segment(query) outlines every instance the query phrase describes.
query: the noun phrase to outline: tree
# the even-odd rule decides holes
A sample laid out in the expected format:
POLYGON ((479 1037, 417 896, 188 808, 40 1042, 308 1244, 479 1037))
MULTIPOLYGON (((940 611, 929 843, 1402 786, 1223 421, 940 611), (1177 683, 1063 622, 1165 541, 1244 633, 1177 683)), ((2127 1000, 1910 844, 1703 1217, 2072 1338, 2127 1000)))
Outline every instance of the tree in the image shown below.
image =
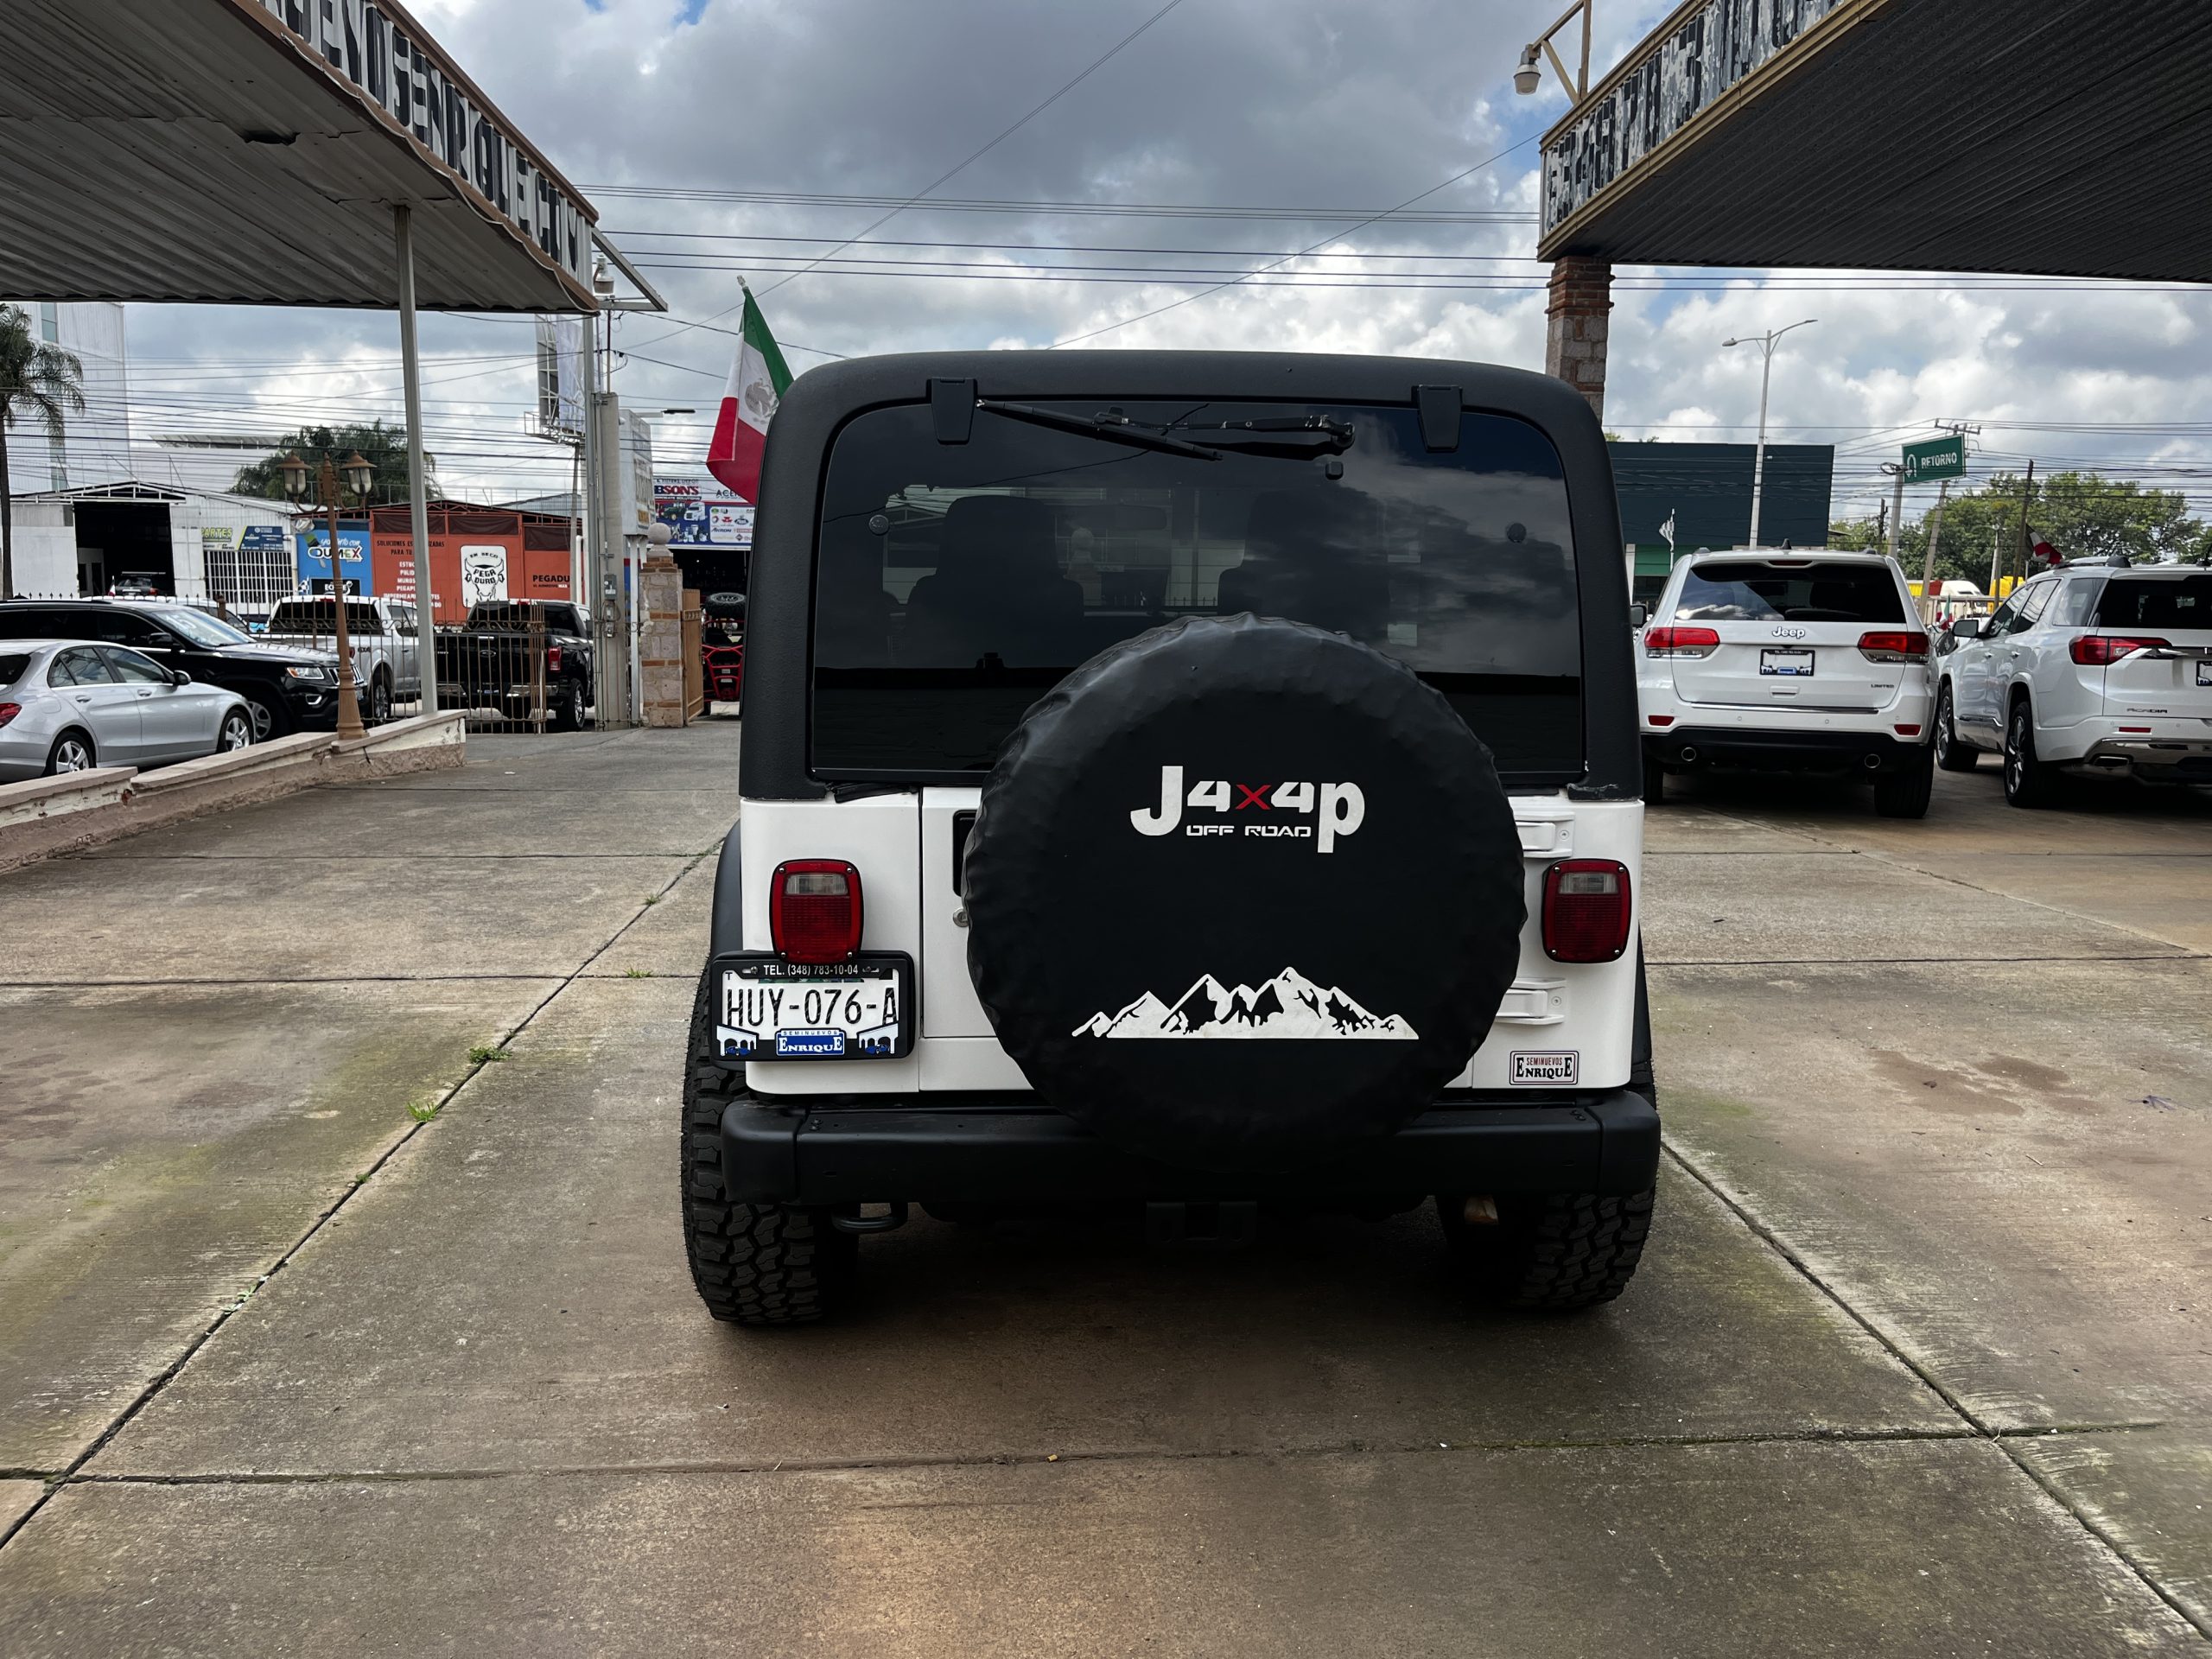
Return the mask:
POLYGON ((17 423, 19 413, 28 415, 57 446, 65 437, 67 415, 85 412, 81 361, 73 354, 35 338, 29 314, 14 306, 0 306, 0 599, 16 595, 13 558, 11 485, 4 435, 17 423))
MULTIPOLYGON (((370 462, 374 474, 369 499, 372 503, 403 502, 411 499, 405 430, 377 422, 312 426, 295 430, 276 440, 270 457, 238 471, 233 486, 238 493, 279 500, 286 499, 279 463, 289 454, 296 452, 317 474, 325 456, 340 467, 357 452, 370 462)), ((434 457, 424 454, 425 471, 434 466, 434 457)))
MULTIPOLYGON (((2144 563, 2177 558, 2199 563, 2212 560, 2212 527, 2189 514, 2186 495, 2071 470, 2037 477, 2030 493, 2021 475, 1997 473, 1977 488, 1954 493, 1945 505, 1936 562, 1937 576, 1987 584, 1994 550, 1999 574, 2020 575, 2020 518, 2024 494, 2028 524, 2035 539, 2048 543, 2065 558, 2094 558, 2122 554, 2144 563)), ((1920 518, 1903 524, 1897 540, 1898 560, 1916 581, 1924 560, 1935 502, 1925 500, 1920 518)), ((1879 548, 1871 518, 1838 520, 1830 525, 1831 547, 1879 548)))

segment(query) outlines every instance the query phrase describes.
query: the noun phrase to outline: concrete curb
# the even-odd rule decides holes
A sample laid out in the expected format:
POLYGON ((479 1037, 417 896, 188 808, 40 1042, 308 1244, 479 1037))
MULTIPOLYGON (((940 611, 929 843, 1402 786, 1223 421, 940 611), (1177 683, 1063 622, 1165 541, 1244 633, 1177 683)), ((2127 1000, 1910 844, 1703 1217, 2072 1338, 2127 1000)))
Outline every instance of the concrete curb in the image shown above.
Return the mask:
POLYGON ((327 734, 303 734, 143 772, 127 767, 111 767, 0 786, 0 872, 63 852, 84 850, 139 831, 239 805, 270 799, 330 782, 378 779, 429 770, 457 768, 465 761, 467 714, 457 710, 391 721, 349 743, 327 734))

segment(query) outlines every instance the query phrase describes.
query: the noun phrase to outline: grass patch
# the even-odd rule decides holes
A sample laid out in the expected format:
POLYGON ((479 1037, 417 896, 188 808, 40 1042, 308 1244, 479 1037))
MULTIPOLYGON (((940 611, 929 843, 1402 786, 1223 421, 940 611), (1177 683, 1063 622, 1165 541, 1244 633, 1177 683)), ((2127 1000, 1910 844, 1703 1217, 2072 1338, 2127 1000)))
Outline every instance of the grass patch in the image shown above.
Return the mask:
POLYGON ((656 905, 660 901, 661 895, 655 894, 645 897, 643 902, 645 906, 650 906, 656 905))
POLYGON ((436 1120, 442 1115, 442 1103, 417 1101, 410 1103, 408 1109, 410 1116, 416 1123, 428 1123, 436 1120))
POLYGON ((480 1065, 506 1061, 511 1056, 504 1047, 493 1046, 478 1046, 471 1048, 468 1053, 468 1059, 472 1064, 480 1065))
POLYGON ((641 969, 631 968, 625 970, 624 976, 626 978, 640 979, 652 976, 648 971, 641 969))

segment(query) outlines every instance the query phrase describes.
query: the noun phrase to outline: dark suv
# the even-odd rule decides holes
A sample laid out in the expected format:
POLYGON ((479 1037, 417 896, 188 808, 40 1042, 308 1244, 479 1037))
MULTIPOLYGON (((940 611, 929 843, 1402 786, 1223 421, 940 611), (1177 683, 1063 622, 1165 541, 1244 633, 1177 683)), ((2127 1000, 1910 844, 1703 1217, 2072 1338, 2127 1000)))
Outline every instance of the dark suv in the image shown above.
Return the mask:
POLYGON ((1385 1217, 1433 1200, 1473 1287, 1516 1307, 1583 1308, 1620 1294, 1644 1246, 1660 1145, 1635 903, 1644 810, 1617 504, 1599 423, 1559 381, 1472 363, 1345 357, 1135 353, 948 354, 860 360, 810 372, 782 399, 768 442, 753 563, 741 824, 724 843, 688 1055, 682 1135, 683 1224, 695 1282, 714 1317, 750 1325, 813 1319, 834 1303, 864 1236, 926 1211, 957 1219, 1077 1205, 1141 1208, 1157 1236, 1243 1236, 1265 1211, 1330 1209, 1385 1217))
POLYGON ((217 616, 175 601, 90 599, 75 601, 22 600, 0 603, 0 637, 80 639, 123 645, 151 656, 166 667, 184 669, 199 683, 216 684, 244 696, 253 718, 255 742, 302 730, 334 730, 337 723, 336 658, 329 652, 264 645, 217 616))

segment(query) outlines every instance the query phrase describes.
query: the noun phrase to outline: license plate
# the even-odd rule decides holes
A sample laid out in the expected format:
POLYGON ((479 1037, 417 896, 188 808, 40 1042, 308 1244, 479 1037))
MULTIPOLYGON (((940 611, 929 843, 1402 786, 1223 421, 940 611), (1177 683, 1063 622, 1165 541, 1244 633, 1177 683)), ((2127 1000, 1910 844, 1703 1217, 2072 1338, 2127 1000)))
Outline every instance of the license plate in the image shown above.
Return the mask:
POLYGON ((1814 675, 1815 652, 1809 650, 1765 649, 1761 652, 1759 672, 1763 675, 1792 677, 1808 677, 1814 675))
POLYGON ((888 955, 830 964, 795 964, 772 958, 722 963, 715 1046, 726 1060, 887 1058, 910 1052, 912 1033, 912 969, 906 957, 888 955))

